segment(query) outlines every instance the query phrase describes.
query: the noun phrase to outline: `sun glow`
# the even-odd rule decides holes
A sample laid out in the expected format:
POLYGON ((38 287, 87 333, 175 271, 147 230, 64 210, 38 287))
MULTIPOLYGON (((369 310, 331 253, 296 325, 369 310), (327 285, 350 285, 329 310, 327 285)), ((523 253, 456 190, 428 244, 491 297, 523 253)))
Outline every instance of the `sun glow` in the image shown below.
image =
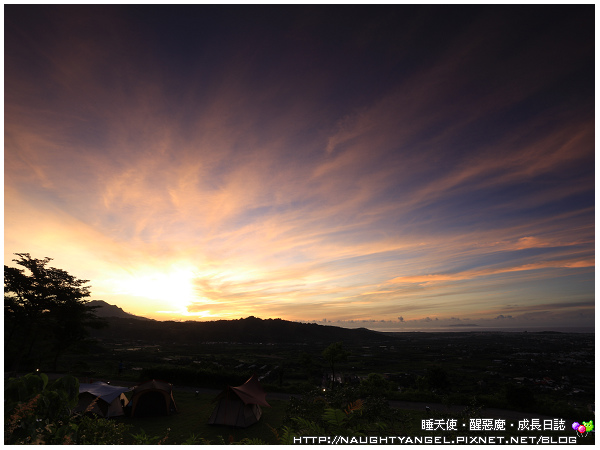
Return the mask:
POLYGON ((167 270, 162 270, 155 268, 151 268, 138 270, 118 279, 112 279, 115 291, 122 294, 153 300, 158 300, 165 305, 169 305, 169 311, 161 311, 167 313, 189 315, 187 308, 189 304, 198 300, 198 295, 194 285, 194 279, 198 276, 191 266, 173 265, 167 270))

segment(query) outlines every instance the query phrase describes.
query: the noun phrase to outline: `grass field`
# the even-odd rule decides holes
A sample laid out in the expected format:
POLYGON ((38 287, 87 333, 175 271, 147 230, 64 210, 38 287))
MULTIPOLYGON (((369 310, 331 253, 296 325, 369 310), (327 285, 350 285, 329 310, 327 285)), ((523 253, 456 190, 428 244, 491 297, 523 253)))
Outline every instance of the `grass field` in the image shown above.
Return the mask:
MULTIPOLYGON (((115 419, 121 423, 131 425, 130 433, 138 435, 144 432, 148 437, 158 436, 162 439, 167 436, 162 444, 182 444, 193 434, 199 439, 204 439, 213 444, 221 443, 221 437, 225 443, 238 442, 245 438, 257 438, 269 444, 277 444, 276 437, 269 427, 278 428, 282 425, 286 404, 286 400, 267 399, 271 407, 262 408, 263 414, 259 422, 247 428, 240 428, 210 425, 207 423, 214 407, 214 395, 202 394, 196 396, 193 392, 174 391, 174 396, 178 409, 178 413, 165 417, 154 417, 140 418, 124 417, 115 419)), ((133 436, 130 441, 133 443, 133 436)))

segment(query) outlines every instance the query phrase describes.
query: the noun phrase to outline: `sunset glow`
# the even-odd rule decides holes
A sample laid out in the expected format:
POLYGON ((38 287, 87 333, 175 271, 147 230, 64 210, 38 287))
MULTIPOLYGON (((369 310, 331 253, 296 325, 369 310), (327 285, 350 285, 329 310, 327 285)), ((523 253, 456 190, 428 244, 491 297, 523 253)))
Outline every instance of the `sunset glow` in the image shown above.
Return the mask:
POLYGON ((4 260, 10 267, 16 251, 53 259, 51 264, 89 282, 93 296, 134 314, 160 320, 216 320, 254 316, 396 331, 455 327, 524 328, 593 327, 595 310, 594 97, 594 5, 406 6, 139 6, 5 5, 4 260))

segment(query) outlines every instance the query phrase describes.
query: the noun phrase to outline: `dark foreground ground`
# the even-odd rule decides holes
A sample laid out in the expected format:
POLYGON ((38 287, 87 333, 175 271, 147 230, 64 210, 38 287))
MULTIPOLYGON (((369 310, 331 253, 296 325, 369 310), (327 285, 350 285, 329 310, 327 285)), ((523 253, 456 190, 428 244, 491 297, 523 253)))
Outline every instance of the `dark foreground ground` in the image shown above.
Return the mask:
MULTIPOLYGON (((515 425, 522 419, 565 420, 568 433, 577 434, 569 428, 573 422, 595 420, 595 349, 594 334, 568 333, 459 332, 455 333, 407 333, 366 335, 369 341, 353 340, 343 344, 348 357, 336 363, 336 379, 345 384, 358 386, 372 373, 385 379, 386 395, 392 407, 401 409, 406 417, 407 432, 422 433, 421 420, 461 415, 467 407, 477 406, 477 417, 513 421, 515 425)), ((186 433, 196 433, 214 439, 229 432, 236 440, 248 436, 259 437, 268 443, 277 443, 270 428, 282 426, 288 398, 329 385, 330 364, 323 358, 323 350, 333 343, 325 339, 308 342, 196 342, 189 340, 155 339, 150 332, 141 339, 101 338, 85 352, 65 356, 60 362, 59 372, 75 374, 83 383, 93 380, 111 381, 114 385, 132 386, 145 379, 156 378, 172 382, 181 413, 167 420, 172 431, 168 443, 180 443, 186 433), (265 408, 262 424, 251 430, 231 430, 205 425, 214 405, 211 400, 227 385, 240 385, 253 373, 259 375, 272 409, 265 408), (180 435, 173 438, 175 428, 180 435)), ((139 429, 160 430, 164 422, 137 421, 131 418, 123 418, 126 422, 139 429)), ((588 443, 591 439, 578 436, 580 443, 588 443)))

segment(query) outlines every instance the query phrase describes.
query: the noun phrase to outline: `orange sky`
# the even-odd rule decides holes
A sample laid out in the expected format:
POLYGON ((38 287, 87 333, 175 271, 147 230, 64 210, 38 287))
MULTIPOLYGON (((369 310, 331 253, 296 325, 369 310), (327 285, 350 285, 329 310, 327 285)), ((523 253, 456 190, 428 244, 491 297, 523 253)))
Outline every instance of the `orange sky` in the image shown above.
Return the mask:
POLYGON ((8 266, 17 251, 54 259, 52 264, 90 282, 93 296, 135 314, 162 320, 267 317, 384 329, 428 329, 455 326, 552 328, 594 325, 594 5, 521 7, 395 6, 383 8, 339 7, 194 7, 44 6, 6 5, 5 9, 4 258, 8 266))

